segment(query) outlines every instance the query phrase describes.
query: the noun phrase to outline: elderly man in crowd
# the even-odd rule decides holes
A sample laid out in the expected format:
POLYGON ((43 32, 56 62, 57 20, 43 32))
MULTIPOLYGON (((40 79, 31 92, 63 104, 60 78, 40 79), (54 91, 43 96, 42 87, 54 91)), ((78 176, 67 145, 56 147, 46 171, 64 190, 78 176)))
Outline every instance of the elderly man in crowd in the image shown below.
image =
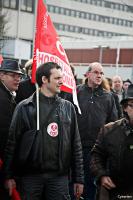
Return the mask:
MULTIPOLYGON (((14 109, 16 105, 15 98, 15 92, 18 88, 22 73, 20 69, 17 61, 13 60, 3 60, 2 64, 1 62, 0 73, 0 157, 3 161, 4 156, 5 146, 7 141, 9 128, 11 121, 14 109)), ((7 196, 6 198, 2 187, 3 175, 1 171, 0 176, 0 199, 2 200, 6 200, 7 196)))
POLYGON ((114 99, 111 93, 106 91, 102 86, 102 82, 104 75, 103 68, 101 64, 97 62, 95 62, 90 64, 87 72, 86 73, 86 77, 85 84, 81 85, 78 86, 77 90, 77 94, 79 105, 81 109, 81 111, 82 115, 78 114, 78 120, 79 130, 81 138, 83 149, 84 168, 85 174, 85 181, 84 192, 83 196, 85 200, 94 200, 95 192, 95 187, 93 178, 90 174, 89 166, 90 162, 90 153, 93 146, 97 137, 97 135, 101 127, 108 122, 115 121, 117 118, 117 113, 114 99))

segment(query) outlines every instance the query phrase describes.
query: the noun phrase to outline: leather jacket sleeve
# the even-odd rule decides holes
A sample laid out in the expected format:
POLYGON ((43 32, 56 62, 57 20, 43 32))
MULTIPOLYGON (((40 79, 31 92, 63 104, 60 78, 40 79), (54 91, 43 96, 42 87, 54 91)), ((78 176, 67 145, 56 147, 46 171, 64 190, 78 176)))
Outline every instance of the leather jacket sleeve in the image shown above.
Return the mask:
POLYGON ((4 171, 6 179, 13 178, 12 166, 13 162, 13 161, 15 150, 17 146, 17 141, 18 141, 22 131, 25 128, 23 127, 22 126, 22 116, 23 114, 21 105, 18 105, 15 110, 13 116, 9 131, 9 135, 7 143, 5 150, 4 163, 4 171))
POLYGON ((80 136, 78 128, 76 113, 74 107, 73 108, 73 123, 72 130, 71 130, 73 133, 73 141, 72 141, 73 143, 72 148, 73 146, 72 153, 72 177, 74 182, 77 183, 83 183, 84 181, 84 176, 83 165, 83 161, 82 148, 80 136))

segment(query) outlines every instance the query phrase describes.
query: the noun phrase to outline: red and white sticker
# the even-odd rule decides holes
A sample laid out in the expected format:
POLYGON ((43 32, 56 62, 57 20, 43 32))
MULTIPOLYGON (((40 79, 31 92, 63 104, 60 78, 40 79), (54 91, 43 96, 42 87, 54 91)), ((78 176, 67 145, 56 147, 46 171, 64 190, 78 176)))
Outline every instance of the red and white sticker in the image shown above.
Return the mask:
POLYGON ((48 134, 52 137, 56 137, 58 134, 58 124, 54 122, 52 123, 50 123, 47 128, 47 130, 48 134))

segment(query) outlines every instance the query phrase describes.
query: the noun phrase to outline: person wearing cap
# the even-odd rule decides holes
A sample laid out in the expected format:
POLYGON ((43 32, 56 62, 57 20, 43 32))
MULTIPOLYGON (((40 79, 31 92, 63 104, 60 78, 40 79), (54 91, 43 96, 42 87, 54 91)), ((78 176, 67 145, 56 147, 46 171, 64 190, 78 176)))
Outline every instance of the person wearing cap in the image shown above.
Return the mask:
POLYGON ((93 146, 97 137, 97 135, 100 129, 104 124, 108 122, 115 121, 117 118, 117 112, 115 104, 114 99, 110 92, 106 91, 102 86, 102 82, 104 75, 103 68, 101 64, 97 62, 94 62, 90 64, 88 69, 86 73, 86 79, 84 84, 77 86, 77 96, 79 104, 79 106, 81 110, 81 114, 77 113, 78 119, 78 123, 81 140, 83 149, 84 169, 85 175, 84 193, 83 196, 85 200, 94 200, 95 192, 96 189, 94 184, 94 180, 91 174, 90 173, 89 167, 90 161, 90 153, 93 146))
POLYGON ((32 67, 33 59, 31 59, 27 61, 25 65, 25 70, 27 75, 26 79, 21 81, 18 88, 16 95, 16 98, 15 99, 17 103, 18 103, 23 100, 29 97, 34 93, 36 89, 35 84, 31 82, 31 77, 32 67))
POLYGON ((133 83, 129 80, 131 79, 127 79, 123 81, 123 85, 124 95, 126 95, 128 87, 130 87, 128 86, 132 84, 133 83))
POLYGON ((92 150, 91 157, 90 167, 91 171, 95 177, 98 189, 97 200, 102 199, 111 200, 124 199, 128 200, 129 199, 133 199, 133 83, 128 88, 127 95, 121 102, 124 114, 124 118, 111 123, 109 123, 102 127, 100 131, 96 142, 92 150), (106 195, 106 199, 105 196, 103 196, 106 195))
MULTIPOLYGON (((15 92, 18 88, 22 73, 19 66, 18 62, 14 60, 7 59, 6 61, 6 59, 2 61, 0 68, 0 157, 3 161, 4 157, 4 153, 5 147, 7 141, 9 128, 14 110, 16 105, 15 98, 15 92)), ((4 190, 0 189, 0 199, 2 200, 6 200, 6 198, 2 192, 4 190)), ((0 187, 1 187, 3 179, 3 175, 1 171, 0 173, 0 187)))

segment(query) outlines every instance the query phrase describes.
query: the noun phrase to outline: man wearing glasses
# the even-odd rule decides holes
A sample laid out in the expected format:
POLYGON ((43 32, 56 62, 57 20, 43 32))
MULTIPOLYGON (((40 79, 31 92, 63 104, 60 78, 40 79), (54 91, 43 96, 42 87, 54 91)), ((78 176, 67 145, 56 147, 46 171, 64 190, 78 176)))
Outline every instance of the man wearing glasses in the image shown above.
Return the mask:
POLYGON ((97 137, 97 135, 101 127, 108 122, 115 121, 117 118, 117 113, 115 104, 113 96, 108 92, 102 88, 102 82, 104 75, 103 68, 101 64, 97 62, 95 62, 90 64, 88 69, 85 75, 86 77, 85 84, 81 85, 78 86, 77 90, 77 94, 79 105, 81 109, 81 114, 82 115, 78 114, 78 123, 83 149, 84 168, 85 176, 84 194, 83 196, 85 200, 94 200, 95 192, 95 187, 93 178, 90 174, 89 166, 90 164, 90 153, 93 146, 97 137))
POLYGON ((98 196, 99 196, 98 200, 101 199, 111 200, 124 199, 128 200, 129 199, 133 199, 133 84, 129 86, 127 91, 127 95, 121 102, 122 107, 124 112, 124 118, 109 124, 105 125, 101 130, 98 136, 98 138, 94 147, 92 150, 91 165, 91 170, 95 177, 99 187, 98 196), (106 194, 106 199, 105 197, 106 194))
MULTIPOLYGON (((19 66, 17 61, 13 60, 3 60, 0 67, 0 159, 3 160, 5 147, 7 140, 8 136, 8 132, 12 117, 13 112, 16 105, 15 98, 15 91, 18 89, 19 83, 21 79, 22 73, 19 66)), ((4 195, 6 195, 3 190, 4 190, 1 185, 2 185, 3 177, 2 172, 0 172, 0 198, 1 200, 5 200, 9 198, 4 195)))

